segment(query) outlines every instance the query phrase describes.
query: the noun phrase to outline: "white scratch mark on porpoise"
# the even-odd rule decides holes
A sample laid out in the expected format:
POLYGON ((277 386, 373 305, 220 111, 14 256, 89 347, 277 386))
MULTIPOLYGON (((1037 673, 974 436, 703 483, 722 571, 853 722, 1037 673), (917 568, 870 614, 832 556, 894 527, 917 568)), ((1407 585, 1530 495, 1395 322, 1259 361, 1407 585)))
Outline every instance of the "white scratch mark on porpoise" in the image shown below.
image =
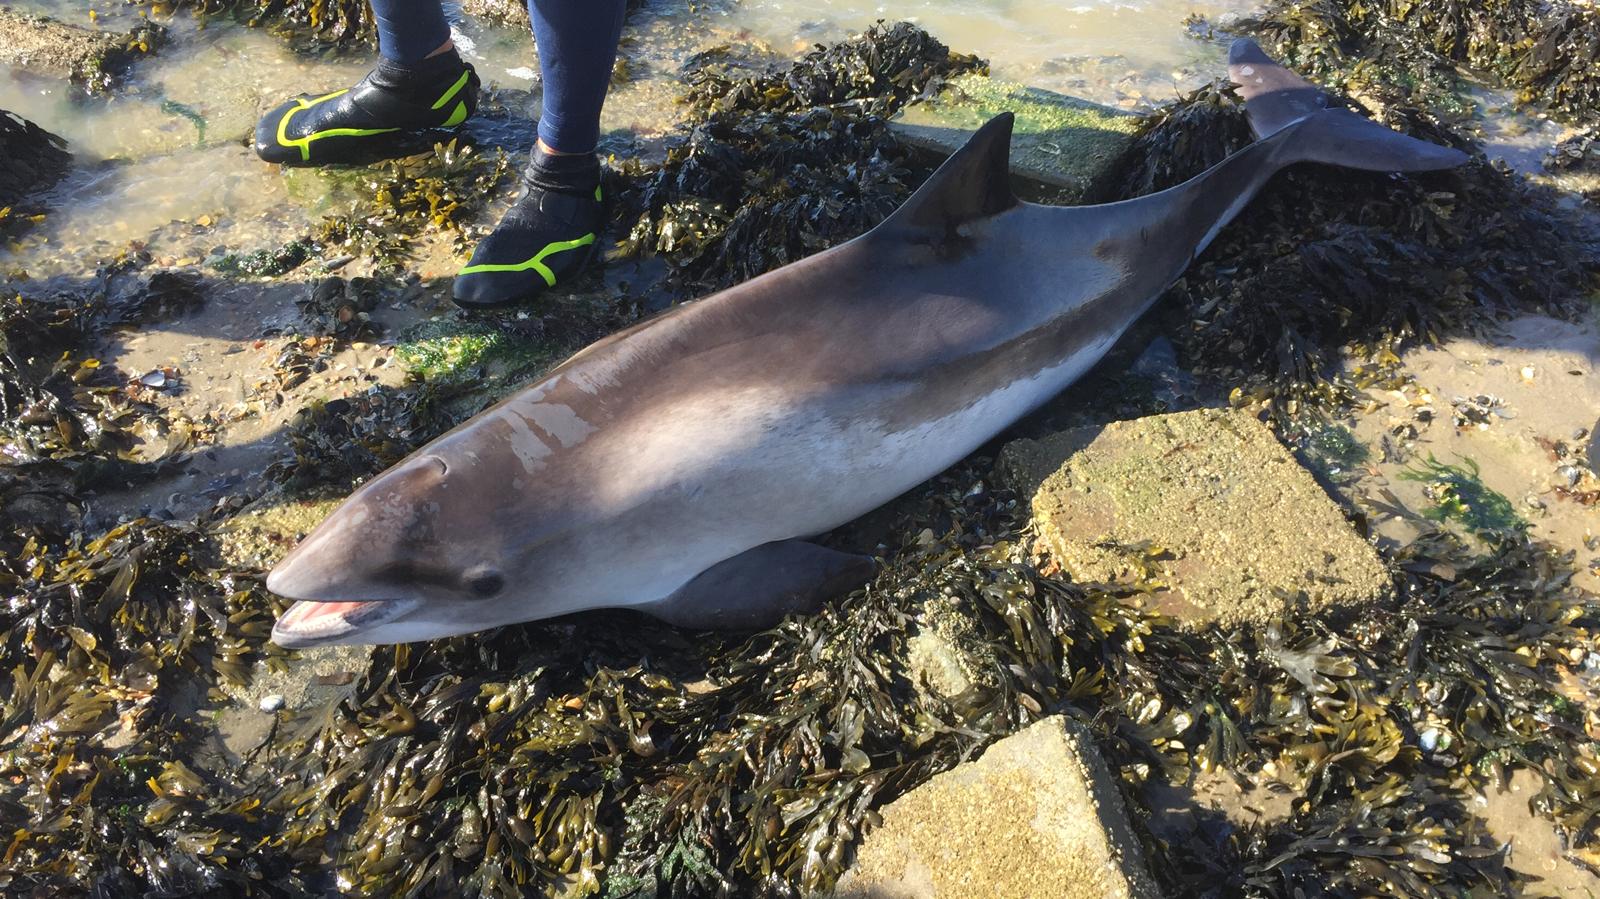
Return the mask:
POLYGON ((600 390, 617 386, 618 382, 617 378, 607 370, 597 367, 593 370, 578 368, 568 373, 568 378, 573 385, 587 394, 594 395, 600 390))
POLYGON ((553 403, 541 403, 526 407, 526 412, 517 412, 525 420, 544 431, 557 441, 564 448, 570 448, 580 443, 589 435, 595 431, 595 427, 580 417, 569 406, 553 403))
POLYGON ((513 452, 521 462, 525 472, 530 474, 542 467, 544 458, 550 455, 553 451, 532 429, 522 416, 515 414, 505 414, 500 417, 508 426, 510 446, 513 452))

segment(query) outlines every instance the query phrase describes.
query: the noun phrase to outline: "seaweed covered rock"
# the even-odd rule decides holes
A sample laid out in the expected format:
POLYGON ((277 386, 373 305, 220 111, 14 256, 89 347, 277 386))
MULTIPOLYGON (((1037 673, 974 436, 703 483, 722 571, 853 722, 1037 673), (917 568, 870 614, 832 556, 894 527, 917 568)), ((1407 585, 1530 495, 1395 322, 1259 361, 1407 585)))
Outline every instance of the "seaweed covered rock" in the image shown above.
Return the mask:
POLYGON ((928 93, 943 79, 962 72, 985 70, 980 60, 956 54, 913 24, 878 25, 858 38, 814 50, 785 69, 751 77, 724 63, 725 53, 702 54, 685 63, 687 117, 663 164, 652 170, 624 170, 633 183, 623 196, 623 220, 630 252, 661 254, 672 264, 672 284, 687 293, 703 293, 737 283, 860 234, 888 215, 909 195, 913 185, 907 151, 888 129, 885 119, 910 100, 928 93))
POLYGON ((1087 729, 1068 718, 1054 715, 988 746, 980 757, 939 775, 881 809, 883 823, 864 838, 854 863, 832 894, 840 899, 988 899, 992 897, 1058 897, 1062 899, 1153 899, 1160 895, 1146 870, 1118 790, 1087 729))
MULTIPOLYGON (((526 30, 530 28, 530 21, 525 0, 463 0, 461 6, 463 13, 495 26, 526 30)), ((626 9, 630 12, 642 6, 645 0, 626 0, 626 9)))
POLYGON ((1366 3, 1355 0, 1273 0, 1262 13, 1239 26, 1270 41, 1280 58, 1326 82, 1359 85, 1363 90, 1393 96, 1419 93, 1422 104, 1447 109, 1460 102, 1451 96, 1459 87, 1458 68, 1513 89, 1519 101, 1574 124, 1592 124, 1600 119, 1600 8, 1580 0, 1491 0, 1487 2, 1419 3, 1397 0, 1366 3))
MULTIPOLYGON (((297 44, 347 47, 365 44, 376 46, 376 30, 372 12, 367 0, 174 0, 176 2, 159 4, 162 9, 185 9, 203 18, 226 15, 250 26, 266 28, 297 44)), ((156 0, 138 0, 142 5, 157 6, 156 0)))
MULTIPOLYGON (((53 185, 63 177, 71 166, 71 157, 64 140, 11 112, 0 110, 0 210, 16 206, 26 198, 53 185)), ((5 213, 0 211, 0 229, 4 229, 11 218, 5 213)))
POLYGON ((67 24, 47 17, 35 16, 0 7, 0 63, 48 77, 67 79, 89 91, 103 91, 110 88, 132 60, 149 52, 165 40, 165 30, 160 26, 146 21, 127 34, 118 34, 67 24))
POLYGON ((1600 125, 1564 139, 1551 148, 1542 164, 1546 170, 1559 176, 1577 176, 1570 185, 1563 181, 1557 182, 1579 191, 1590 201, 1600 201, 1600 125))
POLYGON ((272 252, 260 251, 247 257, 225 256, 218 266, 226 271, 265 276, 280 274, 304 263, 314 249, 328 255, 364 256, 373 259, 381 272, 398 272, 413 255, 413 238, 426 231, 452 232, 459 251, 468 243, 462 226, 493 199, 496 189, 511 177, 512 164, 504 151, 484 152, 453 139, 446 143, 416 147, 417 154, 348 170, 306 173, 297 177, 308 180, 313 194, 325 192, 350 196, 349 211, 323 217, 308 234, 272 252))
POLYGON ((1216 623, 1264 625, 1297 605, 1313 611, 1371 602, 1388 594, 1389 576, 1373 548, 1353 531, 1339 508, 1262 423, 1242 412, 1200 410, 1081 429, 1007 445, 1003 458, 1019 491, 1030 496, 1041 548, 1077 581, 1149 583, 1151 606, 1184 628, 1199 628, 1216 623))
MULTIPOLYGON (((1476 327, 1513 313, 1535 311, 1567 318, 1579 313, 1600 274, 1600 245, 1593 228, 1547 193, 1479 156, 1458 169, 1402 177, 1306 164, 1277 175, 1252 203, 1248 215, 1228 226, 1167 294, 1168 309, 1185 324, 1171 330, 1185 363, 1238 388, 1236 400, 1271 398, 1279 404, 1352 402, 1350 384, 1329 373, 1341 349, 1349 345, 1373 361, 1371 379, 1379 377, 1394 347, 1476 327)), ((1150 119, 1125 160, 1112 200, 1140 195, 1180 183, 1248 144, 1250 136, 1241 101, 1225 86, 1211 84, 1150 119)), ((1413 125, 1412 135, 1460 143, 1459 137, 1391 111, 1390 125, 1413 125)))

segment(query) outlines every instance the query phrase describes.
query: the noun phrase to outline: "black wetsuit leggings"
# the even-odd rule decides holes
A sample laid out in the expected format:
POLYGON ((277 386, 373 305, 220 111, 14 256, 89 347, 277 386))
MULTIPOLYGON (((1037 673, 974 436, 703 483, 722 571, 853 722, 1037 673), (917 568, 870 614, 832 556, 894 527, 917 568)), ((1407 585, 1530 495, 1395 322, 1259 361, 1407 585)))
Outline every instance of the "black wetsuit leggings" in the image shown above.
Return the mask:
MULTIPOLYGON (((582 153, 594 150, 599 134, 599 117, 615 60, 626 0, 527 0, 543 81, 543 110, 537 131, 545 144, 561 152, 582 153)), ((420 60, 443 44, 450 34, 440 0, 372 0, 382 56, 406 65, 420 60)))

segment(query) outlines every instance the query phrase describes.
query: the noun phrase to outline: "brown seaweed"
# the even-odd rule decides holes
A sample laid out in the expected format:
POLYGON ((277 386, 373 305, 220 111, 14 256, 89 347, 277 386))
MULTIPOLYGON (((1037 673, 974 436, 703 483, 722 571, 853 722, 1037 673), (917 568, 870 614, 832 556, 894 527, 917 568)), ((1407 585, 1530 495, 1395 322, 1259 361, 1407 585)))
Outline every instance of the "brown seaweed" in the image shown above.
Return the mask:
MULTIPOLYGON (((1177 896, 1502 895, 1520 882, 1470 811, 1472 795, 1517 768, 1541 779, 1535 802, 1583 857, 1596 857, 1597 746, 1560 686, 1592 650, 1600 607, 1571 585, 1572 561, 1513 527, 1463 537, 1418 519, 1413 543, 1386 551, 1395 593, 1359 614, 1294 615, 1261 630, 1181 632, 1139 602, 1156 585, 1075 583, 1031 551, 1026 499, 997 486, 991 460, 979 454, 920 488, 868 532, 886 565, 869 586, 754 636, 686 634, 609 612, 376 651, 339 701, 284 710, 245 766, 205 752, 207 694, 281 658, 263 644, 275 607, 252 573, 218 563, 210 523, 127 522, 96 538, 23 526, 8 503, 0 552, 0 803, 9 834, 0 891, 25 895, 425 895, 792 896, 829 886, 886 803, 1028 722, 1059 712, 1086 722, 1116 773, 1162 891, 1177 896), (1186 783, 1200 769, 1293 793, 1289 817, 1266 828, 1226 824, 1159 837, 1148 818, 1152 787, 1186 783), (908 635, 934 614, 956 617, 974 638, 974 688, 951 697, 927 689, 909 660, 908 635)), ((1395 181, 1291 171, 1253 208, 1272 240, 1232 228, 1171 295, 1180 350, 1225 388, 1266 392, 1287 371, 1285 403, 1343 396, 1324 366, 1343 342, 1362 341, 1380 367, 1396 347, 1513 310, 1537 308, 1584 278, 1583 257, 1555 214, 1502 173, 1482 165, 1464 174, 1395 181)), ((961 61, 922 34, 897 26, 762 76, 704 76, 676 158, 626 184, 642 231, 676 266, 679 287, 725 283, 859 231, 925 174, 901 160, 877 117, 961 61), (782 224, 785 240, 751 252, 728 235, 773 233, 782 224), (677 241, 704 213, 703 239, 677 241)), ((123 291, 111 271, 102 290, 14 286, 4 310, 6 423, 35 437, 96 401, 56 359, 82 364, 89 335, 114 321, 183 306, 182 281, 123 291), (57 398, 49 418, 21 420, 43 391, 57 398)), ((481 356, 458 371, 440 365, 411 384, 308 407, 287 435, 294 454, 272 473, 296 486, 354 485, 480 405, 481 356)), ((1126 190, 1140 193, 1191 175, 1244 140, 1235 99, 1214 87, 1151 126, 1127 169, 1126 190)), ((510 341, 550 343, 507 367, 513 380, 633 316, 555 300, 544 314, 475 324, 510 341)), ((290 379, 310 370, 374 285, 335 280, 307 288, 320 335, 285 342, 281 368, 290 379)), ((438 227, 462 208, 438 189, 380 199, 401 227, 438 227)), ((1331 472, 1357 458, 1346 440, 1306 437, 1331 472)), ((117 441, 68 443, 85 461, 115 458, 117 441)))
MULTIPOLYGON (((1600 245, 1592 227, 1562 208, 1555 197, 1479 157, 1456 171, 1402 177, 1300 165, 1276 177, 1252 204, 1247 226, 1229 226, 1168 293, 1165 305, 1188 324, 1171 330, 1187 363, 1236 388, 1236 399, 1339 406, 1354 399, 1354 389, 1378 378, 1406 346, 1476 329, 1511 313, 1534 311, 1565 317, 1582 312, 1584 296, 1600 281, 1600 245), (1340 349, 1349 346, 1374 364, 1359 384, 1332 372, 1340 349)), ((1226 85, 1215 84, 1199 90, 1150 119, 1122 164, 1115 198, 1141 195, 1190 178, 1251 140, 1241 103, 1226 85)), ((1424 135, 1462 146, 1467 142, 1441 126, 1428 126, 1424 135)), ((1391 125, 1412 121, 1391 108, 1391 125)))
POLYGON ((671 284, 685 293, 713 291, 811 254, 867 230, 895 209, 913 189, 909 153, 888 130, 885 119, 906 103, 935 90, 944 79, 963 72, 987 70, 979 59, 954 53, 925 32, 907 23, 879 24, 859 38, 816 49, 783 70, 749 76, 747 66, 723 53, 704 53, 685 63, 687 117, 663 164, 652 169, 624 166, 627 179, 617 217, 630 253, 663 255, 672 265, 671 284))
POLYGON ((1518 101, 1574 124, 1593 125, 1600 116, 1600 11, 1586 3, 1505 0, 1418 3, 1401 0, 1364 3, 1341 0, 1279 0, 1239 27, 1266 38, 1291 64, 1328 83, 1353 84, 1376 95, 1407 95, 1412 102, 1459 120, 1468 113, 1461 98, 1460 69, 1512 89, 1518 101))

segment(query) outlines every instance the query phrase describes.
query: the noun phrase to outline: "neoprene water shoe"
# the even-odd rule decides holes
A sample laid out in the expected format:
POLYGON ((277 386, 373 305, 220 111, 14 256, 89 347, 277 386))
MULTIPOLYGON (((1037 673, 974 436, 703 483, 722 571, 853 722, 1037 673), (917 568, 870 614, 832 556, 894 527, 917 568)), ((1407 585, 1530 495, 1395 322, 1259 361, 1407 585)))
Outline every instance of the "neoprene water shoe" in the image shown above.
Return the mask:
POLYGON ((264 116, 256 128, 255 150, 264 161, 292 165, 315 165, 344 162, 363 162, 415 153, 426 148, 430 131, 458 126, 476 110, 480 81, 474 70, 452 50, 406 67, 384 59, 356 86, 316 96, 303 95, 285 103, 264 116))
POLYGON ((603 219, 599 164, 594 154, 556 155, 535 149, 533 163, 524 175, 523 191, 494 231, 478 244, 467 266, 458 273, 453 290, 454 301, 465 308, 494 308, 529 299, 544 290, 571 278, 593 259, 603 219))

